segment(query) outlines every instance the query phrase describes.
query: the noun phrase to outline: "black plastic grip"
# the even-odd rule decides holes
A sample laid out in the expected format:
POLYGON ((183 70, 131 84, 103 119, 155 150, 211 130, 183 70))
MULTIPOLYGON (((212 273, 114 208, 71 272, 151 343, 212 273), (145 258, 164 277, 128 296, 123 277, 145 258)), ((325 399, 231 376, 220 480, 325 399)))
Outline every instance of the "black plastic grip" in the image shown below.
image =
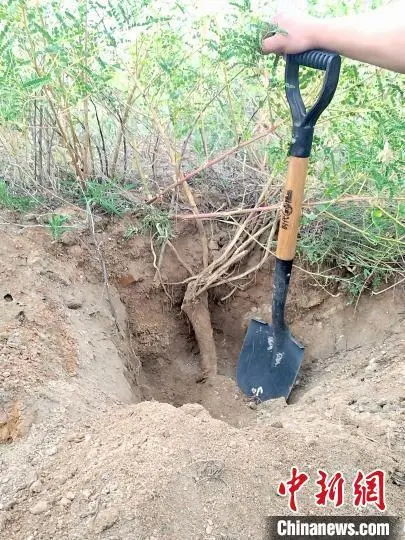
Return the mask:
POLYGON ((291 55, 295 62, 302 66, 304 66, 315 69, 326 71, 330 61, 332 61, 337 55, 334 53, 329 52, 320 50, 312 50, 299 54, 291 55))
POLYGON ((310 156, 315 125, 320 116, 329 104, 333 97, 339 80, 341 61, 341 57, 337 54, 332 52, 316 50, 311 50, 303 53, 286 55, 286 64, 285 81, 287 99, 291 110, 293 122, 293 127, 292 142, 290 148, 290 155, 303 158, 310 156), (300 90, 299 81, 299 70, 300 66, 304 66, 323 71, 325 72, 323 86, 321 91, 315 103, 311 108, 307 109, 303 101, 300 90))

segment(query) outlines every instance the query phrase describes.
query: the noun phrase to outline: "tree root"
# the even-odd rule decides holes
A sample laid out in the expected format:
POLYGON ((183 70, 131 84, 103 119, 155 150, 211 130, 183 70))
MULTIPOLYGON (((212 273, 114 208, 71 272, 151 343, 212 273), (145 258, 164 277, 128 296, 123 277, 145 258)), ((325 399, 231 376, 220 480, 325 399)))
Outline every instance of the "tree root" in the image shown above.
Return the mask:
POLYGON ((196 297, 195 293, 196 281, 189 283, 183 300, 182 309, 186 314, 190 321, 193 327, 196 339, 200 349, 201 381, 217 375, 217 356, 208 302, 208 292, 205 292, 196 297))

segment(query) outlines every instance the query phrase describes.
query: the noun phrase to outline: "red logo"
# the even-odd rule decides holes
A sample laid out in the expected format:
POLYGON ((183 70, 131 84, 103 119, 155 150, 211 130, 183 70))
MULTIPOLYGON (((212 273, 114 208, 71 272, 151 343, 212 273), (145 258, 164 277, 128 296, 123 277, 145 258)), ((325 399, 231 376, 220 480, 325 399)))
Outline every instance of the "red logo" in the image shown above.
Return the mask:
POLYGON ((329 479, 327 473, 321 470, 318 471, 319 478, 316 483, 320 487, 320 491, 315 496, 317 506, 326 506, 328 502, 332 502, 336 508, 342 506, 344 501, 344 488, 345 480, 342 473, 338 472, 329 479))
MULTIPOLYGON (((381 470, 377 470, 365 475, 362 471, 358 471, 356 476, 352 483, 353 487, 353 504, 357 507, 366 507, 369 505, 373 505, 382 512, 386 510, 385 497, 385 473, 381 470)), ((315 483, 319 490, 315 493, 315 504, 320 507, 326 507, 330 502, 336 508, 343 506, 345 501, 345 486, 346 480, 341 472, 337 472, 330 476, 326 471, 318 470, 318 477, 315 483)), ((290 510, 294 512, 298 512, 297 500, 297 496, 300 490, 306 485, 310 478, 309 475, 303 472, 299 472, 297 467, 292 467, 290 478, 286 481, 282 481, 279 485, 277 491, 279 495, 288 497, 288 505, 290 510)))
POLYGON ((286 496, 288 492, 289 500, 289 507, 292 511, 297 512, 296 494, 304 485, 309 479, 309 477, 306 473, 302 473, 298 474, 298 470, 295 466, 291 470, 291 478, 286 482, 281 482, 278 488, 278 494, 282 496, 286 496))
POLYGON ((385 500, 385 473, 381 470, 377 470, 365 476, 362 471, 358 471, 356 478, 353 485, 354 501, 354 506, 359 507, 365 507, 369 504, 374 504, 380 511, 384 511, 386 509, 385 500))

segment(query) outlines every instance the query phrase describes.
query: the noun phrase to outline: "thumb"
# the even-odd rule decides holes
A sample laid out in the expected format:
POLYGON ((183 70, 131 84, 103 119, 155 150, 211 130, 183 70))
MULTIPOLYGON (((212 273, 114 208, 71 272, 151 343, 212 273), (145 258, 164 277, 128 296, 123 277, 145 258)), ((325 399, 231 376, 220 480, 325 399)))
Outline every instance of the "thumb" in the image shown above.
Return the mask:
POLYGON ((262 51, 264 54, 279 53, 283 53, 286 43, 286 37, 278 34, 273 37, 265 38, 262 44, 262 51))

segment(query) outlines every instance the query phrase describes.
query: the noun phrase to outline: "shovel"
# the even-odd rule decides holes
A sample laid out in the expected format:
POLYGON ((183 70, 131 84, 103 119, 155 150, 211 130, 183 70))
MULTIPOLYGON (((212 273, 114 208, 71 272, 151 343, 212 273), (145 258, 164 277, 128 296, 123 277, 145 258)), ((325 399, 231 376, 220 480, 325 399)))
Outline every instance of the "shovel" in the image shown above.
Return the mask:
POLYGON ((292 141, 289 152, 289 164, 280 217, 274 277, 272 305, 272 325, 259 320, 252 320, 248 329, 240 355, 237 367, 237 382, 242 391, 257 402, 283 397, 288 399, 301 366, 304 354, 304 347, 293 338, 285 322, 285 306, 296 248, 309 158, 311 151, 315 124, 333 98, 339 79, 341 59, 337 54, 319 50, 313 50, 307 52, 286 57, 285 85, 287 98, 291 111, 293 123, 292 141), (325 72, 323 86, 315 104, 307 110, 301 95, 299 85, 299 66, 304 66, 325 72))

